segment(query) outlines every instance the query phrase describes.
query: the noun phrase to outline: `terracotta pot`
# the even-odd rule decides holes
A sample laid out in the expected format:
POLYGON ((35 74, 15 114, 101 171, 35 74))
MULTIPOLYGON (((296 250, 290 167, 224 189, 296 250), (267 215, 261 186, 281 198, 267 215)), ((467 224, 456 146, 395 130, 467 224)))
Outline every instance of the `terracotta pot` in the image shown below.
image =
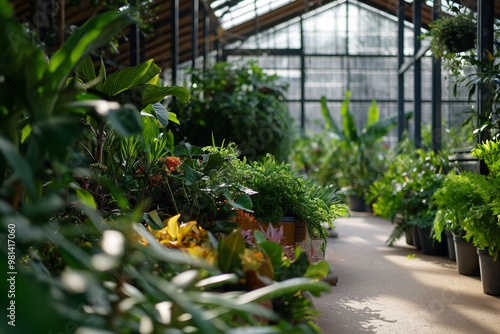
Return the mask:
MULTIPOLYGON (((273 223, 274 227, 277 228, 283 227, 283 233, 284 241, 280 244, 283 246, 295 246, 295 238, 296 234, 295 227, 295 217, 289 216, 285 216, 281 221, 277 223, 273 223)), ((254 223, 241 223, 240 225, 243 229, 248 230, 261 230, 259 226, 261 226, 264 231, 267 231, 268 227, 268 224, 261 221, 258 221, 254 223)))

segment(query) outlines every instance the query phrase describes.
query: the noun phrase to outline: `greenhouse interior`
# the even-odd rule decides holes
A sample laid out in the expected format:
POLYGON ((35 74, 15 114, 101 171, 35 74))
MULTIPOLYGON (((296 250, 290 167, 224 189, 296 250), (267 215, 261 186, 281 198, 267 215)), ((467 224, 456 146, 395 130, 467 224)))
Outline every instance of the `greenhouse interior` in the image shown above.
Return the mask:
POLYGON ((500 333, 500 115, 496 108, 500 95, 500 1, 489 0, 0 0, 0 249, 3 278, 0 282, 0 334, 119 334, 400 333, 500 333))

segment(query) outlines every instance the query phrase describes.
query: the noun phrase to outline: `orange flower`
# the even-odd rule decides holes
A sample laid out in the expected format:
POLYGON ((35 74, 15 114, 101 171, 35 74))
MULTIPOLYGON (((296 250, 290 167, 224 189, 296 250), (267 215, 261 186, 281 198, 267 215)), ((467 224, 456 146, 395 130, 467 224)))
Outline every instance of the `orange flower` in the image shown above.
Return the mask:
POLYGON ((179 157, 168 157, 164 159, 163 162, 168 173, 169 172, 176 170, 182 163, 179 157))

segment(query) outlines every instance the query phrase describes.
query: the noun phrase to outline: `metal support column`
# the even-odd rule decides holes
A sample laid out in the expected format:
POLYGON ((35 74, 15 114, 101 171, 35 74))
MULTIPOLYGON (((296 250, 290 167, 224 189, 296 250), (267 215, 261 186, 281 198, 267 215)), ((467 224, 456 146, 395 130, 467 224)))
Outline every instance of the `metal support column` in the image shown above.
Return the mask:
POLYGON ((171 0, 171 9, 172 16, 171 20, 172 28, 172 49, 171 47, 172 53, 172 84, 174 87, 177 83, 177 71, 179 64, 179 0, 171 0))
POLYGON ((306 77, 305 79, 306 74, 305 69, 305 60, 304 41, 303 20, 301 15, 300 22, 300 32, 301 32, 300 36, 301 40, 300 53, 301 75, 301 108, 300 121, 301 131, 304 131, 305 127, 305 85, 306 77))
MULTIPOLYGON (((479 60, 483 63, 488 63, 488 53, 493 54, 493 32, 494 16, 494 0, 478 0, 478 16, 477 39, 477 52, 479 60)), ((485 85, 479 85, 477 91, 477 101, 478 123, 478 128, 486 121, 491 111, 492 107, 490 100, 491 90, 489 86, 485 85)), ((482 131, 477 138, 478 143, 481 143, 489 139, 489 135, 487 131, 482 131)), ((480 166, 480 174, 488 174, 488 169, 482 160, 480 166)), ((477 71, 482 71, 479 67, 477 71)))
MULTIPOLYGON (((432 130, 432 139, 431 148, 436 153, 442 149, 442 131, 441 127, 442 119, 442 74, 441 59, 440 57, 436 58, 433 55, 432 60, 432 130)), ((434 0, 433 5, 432 18, 433 22, 441 17, 441 0, 434 0)))
POLYGON ((130 28, 129 38, 130 42, 130 66, 135 66, 139 64, 140 62, 140 46, 139 29, 137 25, 131 25, 130 28))
POLYGON ((196 60, 198 56, 198 29, 199 7, 199 1, 197 0, 193 0, 192 5, 192 68, 196 68, 196 60))
MULTIPOLYGON (((422 102, 422 95, 421 72, 421 59, 419 58, 415 60, 414 69, 414 142, 416 147, 419 148, 421 147, 421 124, 422 102)), ((414 34, 413 38, 414 40, 414 54, 418 53, 421 47, 421 39, 420 41, 422 18, 422 5, 421 0, 414 0, 413 5, 413 12, 414 34)))
POLYGON ((209 37, 210 17, 210 13, 208 9, 205 10, 204 25, 204 44, 203 65, 203 69, 207 68, 208 57, 209 51, 209 37))
MULTIPOLYGON (((404 25, 405 15, 404 0, 398 0, 398 68, 400 69, 404 63, 404 25)), ((399 72, 398 75, 398 136, 398 140, 401 141, 405 127, 404 94, 404 72, 399 72)))

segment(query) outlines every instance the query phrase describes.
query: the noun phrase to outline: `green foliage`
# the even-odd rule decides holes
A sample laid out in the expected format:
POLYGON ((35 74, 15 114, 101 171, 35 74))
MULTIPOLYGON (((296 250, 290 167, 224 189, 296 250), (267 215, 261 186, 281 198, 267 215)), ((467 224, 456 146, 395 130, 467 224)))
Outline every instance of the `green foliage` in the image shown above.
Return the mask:
POLYGON ((292 169, 290 165, 278 162, 269 154, 264 161, 247 163, 245 159, 233 161, 233 168, 230 172, 230 179, 234 182, 241 184, 255 192, 251 197, 253 204, 254 216, 260 219, 265 223, 277 223, 286 215, 294 215, 305 220, 311 236, 321 238, 325 245, 328 234, 323 224, 327 224, 333 227, 333 220, 349 214, 347 208, 341 204, 335 188, 320 186, 310 179, 300 177, 297 170, 292 169))
POLYGON ((464 224, 470 217, 471 211, 475 208, 484 204, 480 194, 477 182, 478 180, 476 174, 468 172, 464 172, 459 175, 451 173, 446 176, 442 185, 434 194, 432 198, 433 204, 438 209, 434 223, 434 236, 440 241, 441 235, 444 230, 448 230, 457 235, 464 235, 464 224))
POLYGON ((463 176, 472 189, 471 191, 477 199, 466 207, 471 209, 469 209, 463 223, 464 228, 466 232, 466 238, 473 238, 474 245, 480 248, 487 249, 490 255, 497 259, 500 250, 500 246, 499 242, 500 238, 500 181, 498 169, 499 153, 500 144, 496 141, 487 141, 477 146, 473 151, 473 155, 484 160, 490 171, 490 174, 486 176, 472 173, 468 173, 463 176))
POLYGON ((394 223, 398 214, 402 216, 387 241, 390 246, 402 236, 409 227, 416 225, 422 228, 432 227, 436 213, 436 208, 432 206, 432 196, 442 186, 444 175, 452 169, 452 165, 448 161, 446 153, 434 154, 434 152, 426 152, 421 149, 416 150, 408 139, 400 144, 400 148, 405 148, 395 158, 380 180, 375 181, 370 188, 370 195, 369 199, 374 201, 373 208, 374 214, 391 219, 394 223))
POLYGON ((267 223, 277 223, 287 214, 293 214, 295 209, 304 196, 305 191, 300 182, 300 178, 297 171, 291 169, 289 165, 282 163, 278 163, 273 156, 268 155, 263 162, 254 162, 248 163, 244 160, 234 161, 235 165, 233 179, 256 192, 256 194, 252 195, 253 208, 255 212, 255 216, 267 223))
POLYGON ((452 78, 459 79, 463 76, 463 68, 469 64, 468 57, 475 54, 474 48, 476 37, 477 29, 475 13, 458 3, 449 3, 452 14, 445 14, 440 18, 430 24, 430 30, 421 37, 429 37, 431 40, 431 51, 436 58, 442 58, 444 61, 444 66, 451 71, 452 78))
MULTIPOLYGON (((457 52, 463 52, 461 43, 472 36, 472 42, 475 40, 477 28, 473 12, 465 13, 463 9, 462 12, 458 7, 454 7, 455 11, 455 15, 446 15, 438 19, 431 24, 429 32, 425 35, 432 38, 431 45, 431 49, 435 57, 444 57, 451 60, 457 52)), ((474 47, 474 43, 466 46, 470 49, 474 47)))
MULTIPOLYGON (((349 110, 350 93, 348 91, 340 109, 342 129, 336 124, 326 105, 326 98, 322 97, 322 112, 326 122, 325 131, 311 140, 317 148, 311 150, 306 148, 298 152, 306 152, 307 158, 312 158, 312 162, 303 163, 306 171, 324 185, 332 184, 336 187, 347 189, 349 194, 364 198, 370 185, 379 178, 386 167, 388 151, 383 145, 381 141, 391 128, 397 125, 397 115, 379 120, 379 109, 374 99, 368 111, 368 120, 366 126, 361 129, 357 129, 353 116, 349 110)), ((307 159, 296 154, 296 162, 299 158, 303 162, 307 159)))
MULTIPOLYGON (((239 277, 221 270, 203 259, 178 250, 164 247, 143 224, 161 228, 163 211, 145 214, 154 196, 153 177, 160 173, 177 173, 179 184, 175 192, 165 184, 166 192, 174 198, 186 198, 192 209, 196 200, 207 194, 211 204, 222 208, 250 210, 251 203, 244 187, 234 187, 234 194, 227 190, 234 186, 224 182, 223 168, 233 151, 211 148, 207 151, 187 144, 175 148, 168 132, 161 131, 152 117, 140 118, 137 108, 161 99, 167 94, 151 81, 157 73, 157 67, 150 62, 106 78, 103 66, 97 76, 86 56, 127 26, 138 22, 126 13, 104 13, 93 18, 67 40, 67 44, 57 51, 48 64, 13 17, 9 4, 4 0, 0 0, 0 27, 4 33, 0 37, 0 210, 0 243, 6 246, 15 234, 15 246, 1 248, 0 253, 4 259, 15 257, 11 262, 0 261, 2 271, 16 271, 16 297, 0 299, 0 307, 6 311, 11 299, 16 303, 17 326, 8 329, 8 333, 57 333, 70 331, 84 333, 238 333, 240 328, 252 328, 277 333, 316 333, 321 331, 307 319, 298 323, 289 322, 284 314, 264 307, 258 302, 281 298, 288 299, 297 318, 307 313, 307 304, 294 298, 303 290, 315 295, 328 290, 328 285, 317 280, 322 268, 304 269, 304 257, 297 256, 297 262, 274 261, 281 269, 281 279, 251 291, 230 291, 239 277), (142 89, 140 105, 126 105, 117 96, 134 87, 154 84, 154 90, 142 89), (91 150, 82 152, 80 147, 94 139, 103 140, 106 159, 96 161, 91 150), (81 123, 90 122, 106 138, 81 130, 81 123), (76 68, 82 80, 66 80, 76 68), (163 164, 169 153, 177 155, 170 165, 163 164), (150 78, 133 74, 140 67, 150 78)), ((228 271, 238 270, 236 262, 229 261, 228 271)), ((232 249, 241 244, 228 242, 220 245, 232 249)), ((0 290, 8 291, 8 281, 1 280, 0 290)), ((209 242, 218 244, 213 235, 209 242)))
POLYGON ((280 83, 278 77, 274 75, 268 75, 252 62, 238 68, 226 63, 219 63, 211 68, 190 70, 192 99, 186 104, 175 104, 174 106, 180 120, 179 131, 176 135, 176 142, 186 140, 195 145, 202 146, 212 145, 212 138, 216 138, 214 144, 219 145, 223 141, 236 143, 243 156, 250 160, 258 160, 268 153, 273 154, 278 161, 286 161, 292 145, 293 127, 293 120, 284 102, 284 93, 286 86, 280 83))

